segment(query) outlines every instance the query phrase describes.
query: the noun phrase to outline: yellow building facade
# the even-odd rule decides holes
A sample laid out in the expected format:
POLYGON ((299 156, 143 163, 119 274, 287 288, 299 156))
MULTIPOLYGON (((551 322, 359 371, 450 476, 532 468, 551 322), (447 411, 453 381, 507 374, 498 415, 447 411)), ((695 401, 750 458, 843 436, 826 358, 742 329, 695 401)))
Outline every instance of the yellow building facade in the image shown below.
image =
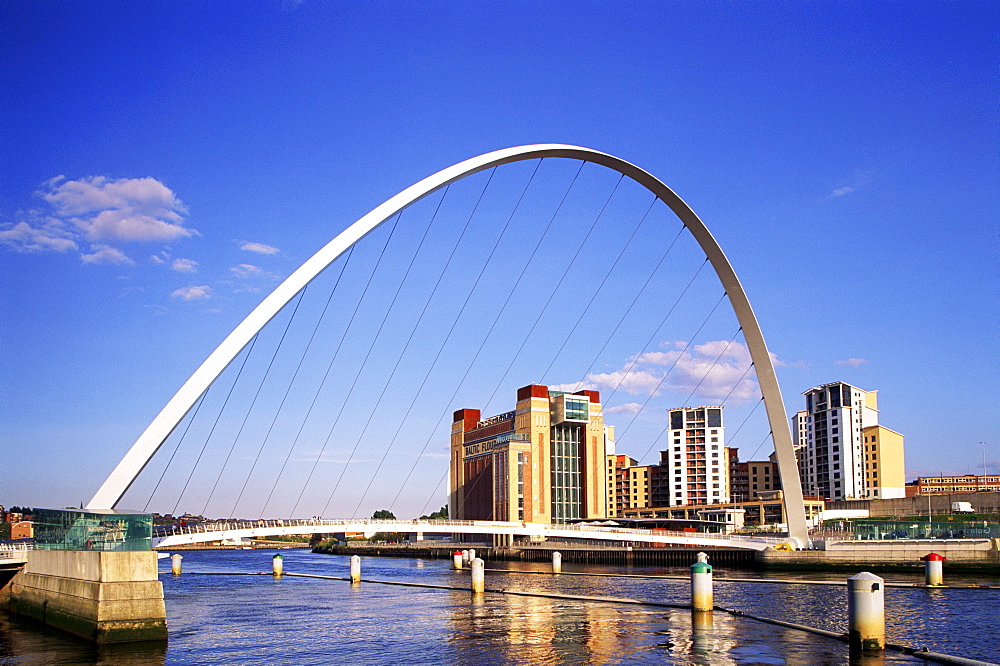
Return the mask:
POLYGON ((450 505, 453 517, 462 520, 490 520, 559 523, 585 518, 601 518, 607 515, 607 438, 599 392, 586 390, 573 393, 553 391, 542 385, 529 385, 518 390, 514 411, 482 419, 480 410, 465 409, 454 412, 451 436, 450 505))
POLYGON ((881 499, 905 497, 905 485, 904 435, 883 426, 875 425, 863 429, 865 460, 865 472, 868 497, 881 499))

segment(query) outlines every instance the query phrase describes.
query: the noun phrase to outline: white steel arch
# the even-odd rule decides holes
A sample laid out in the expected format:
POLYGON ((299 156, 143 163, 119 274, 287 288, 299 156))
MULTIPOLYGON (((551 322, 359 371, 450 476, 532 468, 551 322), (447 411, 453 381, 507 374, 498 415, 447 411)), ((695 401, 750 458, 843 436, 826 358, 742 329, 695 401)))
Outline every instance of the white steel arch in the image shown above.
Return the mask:
POLYGON ((598 164, 616 171, 642 185, 668 206, 687 228, 702 248, 724 287, 744 334, 763 396, 783 484, 785 509, 790 537, 802 548, 809 542, 800 481, 791 438, 790 428, 771 357, 748 299, 730 263, 709 230, 688 205, 660 180, 633 164, 608 154, 582 147, 558 144, 538 144, 503 149, 466 160, 429 176, 389 199, 355 222, 322 248, 288 277, 245 318, 191 376, 143 432, 87 505, 90 510, 113 509, 159 448, 205 391, 259 331, 305 286, 352 246, 398 212, 441 188, 472 174, 507 163, 550 157, 574 159, 598 164))

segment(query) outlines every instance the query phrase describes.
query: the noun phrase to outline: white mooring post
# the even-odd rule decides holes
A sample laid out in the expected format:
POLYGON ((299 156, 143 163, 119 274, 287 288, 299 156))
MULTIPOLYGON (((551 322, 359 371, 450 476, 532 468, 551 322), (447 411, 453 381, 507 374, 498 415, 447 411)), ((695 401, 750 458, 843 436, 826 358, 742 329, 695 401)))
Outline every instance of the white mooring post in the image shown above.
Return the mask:
POLYGON ((474 558, 471 563, 471 592, 476 595, 483 594, 485 590, 485 584, 484 561, 479 558, 474 558))
POLYGON ((561 568, 562 560, 561 553, 557 551, 552 553, 552 573, 561 573, 561 568))
POLYGON ((359 584, 361 581, 361 558, 357 555, 352 555, 350 562, 350 578, 352 584, 359 584))
POLYGON ((272 569, 274 577, 279 577, 283 575, 283 556, 279 554, 275 554, 272 559, 272 569))
POLYGON ((456 570, 461 570, 463 567, 463 560, 461 551, 456 550, 453 554, 452 560, 453 564, 453 568, 456 570))
POLYGON ((947 558, 939 554, 933 552, 920 558, 925 562, 925 583, 929 586, 939 586, 943 585, 943 563, 947 558))
POLYGON ((475 549, 469 549, 468 561, 471 563, 476 557, 476 553, 475 549))
POLYGON ((172 574, 178 576, 182 574, 182 564, 183 556, 179 554, 173 554, 171 557, 171 566, 172 574))
POLYGON ((849 644, 852 651, 880 651, 884 649, 885 641, 884 598, 884 579, 869 572, 862 572, 848 579, 849 644))
POLYGON ((705 553, 697 553, 698 561, 690 567, 691 571, 691 602, 693 611, 713 611, 712 566, 707 563, 708 558, 705 553))
POLYGON ((466 565, 470 563, 470 561, 469 550, 466 549, 461 551, 462 561, 463 565, 466 565))

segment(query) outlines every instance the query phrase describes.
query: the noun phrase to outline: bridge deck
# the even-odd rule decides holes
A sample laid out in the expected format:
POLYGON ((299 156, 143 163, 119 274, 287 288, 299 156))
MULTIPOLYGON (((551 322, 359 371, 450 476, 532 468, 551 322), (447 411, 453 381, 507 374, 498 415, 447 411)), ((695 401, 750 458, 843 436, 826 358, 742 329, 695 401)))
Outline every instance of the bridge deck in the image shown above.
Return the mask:
POLYGON ((432 533, 525 536, 549 539, 578 539, 649 544, 703 545, 707 547, 761 550, 786 540, 778 537, 751 537, 732 535, 614 527, 598 525, 577 524, 573 525, 488 521, 338 519, 312 519, 308 520, 280 520, 234 521, 157 528, 154 533, 153 547, 164 547, 223 540, 299 535, 318 533, 362 533, 368 536, 378 532, 419 534, 432 533))

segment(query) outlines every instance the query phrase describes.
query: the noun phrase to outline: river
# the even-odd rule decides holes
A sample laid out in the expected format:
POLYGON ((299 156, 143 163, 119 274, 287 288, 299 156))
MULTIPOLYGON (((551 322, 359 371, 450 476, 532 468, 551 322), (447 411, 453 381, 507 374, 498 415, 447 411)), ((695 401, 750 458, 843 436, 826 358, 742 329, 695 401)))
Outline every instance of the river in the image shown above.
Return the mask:
MULTIPOLYGON (((716 611, 709 626, 694 627, 688 610, 488 593, 477 603, 467 591, 429 589, 309 578, 207 574, 270 572, 273 551, 249 551, 186 551, 183 576, 162 575, 170 637, 166 647, 144 644, 97 647, 30 622, 0 614, 0 664, 158 664, 326 663, 565 664, 663 663, 674 664, 851 664, 844 642, 716 611)), ((1000 590, 886 589, 887 641, 990 662, 1000 661, 1000 590)), ((716 568, 715 601, 718 606, 839 632, 846 632, 846 592, 845 587, 723 581, 725 577, 748 578, 764 575, 716 568)), ((573 576, 529 575, 518 571, 548 571, 548 564, 487 562, 487 587, 596 596, 624 597, 680 604, 690 601, 687 581, 573 576)), ((365 579, 468 586, 468 571, 454 572, 449 561, 364 557, 361 570, 365 579)), ((347 577, 347 557, 283 549, 285 572, 347 577)), ((928 663, 887 650, 885 660, 855 660, 863 664, 928 663)), ((623 572, 611 567, 564 564, 564 572, 623 572)), ((686 570, 636 566, 628 573, 684 575, 686 570)), ((949 578, 947 582, 1000 585, 1000 577, 949 578)), ((919 575, 886 574, 887 581, 920 582, 919 575)), ((810 574, 808 578, 844 579, 842 574, 810 574)), ((161 560, 161 569, 169 570, 169 560, 161 560)))

